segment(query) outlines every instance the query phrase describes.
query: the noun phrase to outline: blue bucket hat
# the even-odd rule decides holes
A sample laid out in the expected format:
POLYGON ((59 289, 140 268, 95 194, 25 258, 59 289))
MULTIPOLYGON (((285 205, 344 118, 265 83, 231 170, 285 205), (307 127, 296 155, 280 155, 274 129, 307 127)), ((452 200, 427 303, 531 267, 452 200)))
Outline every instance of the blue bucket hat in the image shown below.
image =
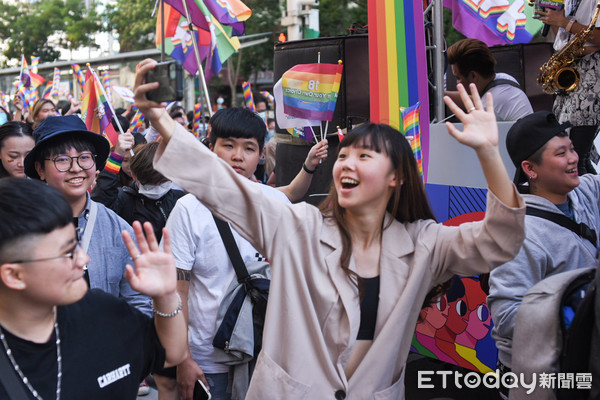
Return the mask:
POLYGON ((31 178, 40 179, 35 167, 35 162, 41 149, 52 139, 68 134, 76 133, 83 140, 89 142, 95 147, 96 153, 96 167, 99 171, 104 168, 110 151, 110 144, 106 138, 99 134, 89 131, 84 123, 78 115, 70 115, 66 116, 51 116, 44 119, 40 125, 33 131, 33 136, 35 141, 35 145, 23 162, 26 175, 31 178))

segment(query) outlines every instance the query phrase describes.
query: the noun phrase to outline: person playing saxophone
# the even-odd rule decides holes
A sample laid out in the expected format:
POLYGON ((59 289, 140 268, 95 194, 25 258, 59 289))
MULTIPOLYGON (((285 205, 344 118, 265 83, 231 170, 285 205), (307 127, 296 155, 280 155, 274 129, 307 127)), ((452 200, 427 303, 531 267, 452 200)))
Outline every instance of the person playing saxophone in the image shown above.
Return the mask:
POLYGON ((599 4, 598 0, 565 0, 563 9, 557 10, 547 8, 535 12, 540 16, 540 20, 551 27, 555 35, 554 48, 557 53, 570 44, 577 41, 577 36, 581 37, 588 27, 591 31, 581 46, 577 45, 575 50, 581 58, 577 60, 575 67, 579 76, 579 82, 573 91, 559 91, 554 101, 553 110, 560 123, 569 121, 573 126, 570 133, 572 142, 580 156, 580 163, 578 167, 580 174, 587 172, 595 172, 590 161, 590 153, 600 120, 600 18, 597 18, 594 25, 591 24, 596 8, 599 4))

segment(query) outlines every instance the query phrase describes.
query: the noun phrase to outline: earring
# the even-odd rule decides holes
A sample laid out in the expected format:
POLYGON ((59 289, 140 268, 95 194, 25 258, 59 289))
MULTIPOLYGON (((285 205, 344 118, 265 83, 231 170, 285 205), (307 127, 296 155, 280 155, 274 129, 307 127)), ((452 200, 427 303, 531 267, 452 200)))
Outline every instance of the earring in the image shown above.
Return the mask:
POLYGON ((536 177, 536 174, 533 174, 530 176, 530 180, 532 180, 536 179, 537 175, 536 177))

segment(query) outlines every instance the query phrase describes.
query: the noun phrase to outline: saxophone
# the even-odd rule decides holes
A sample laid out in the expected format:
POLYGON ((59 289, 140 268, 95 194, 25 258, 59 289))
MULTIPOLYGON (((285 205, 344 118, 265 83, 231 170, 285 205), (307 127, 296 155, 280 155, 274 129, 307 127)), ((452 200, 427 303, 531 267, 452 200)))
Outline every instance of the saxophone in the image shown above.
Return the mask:
POLYGON ((579 83, 580 79, 580 75, 576 68, 576 63, 581 56, 583 48, 595 26, 600 10, 600 0, 599 1, 591 22, 586 29, 574 35, 568 43, 559 51, 553 54, 549 60, 540 68, 540 72, 537 79, 537 83, 542 86, 544 92, 551 94, 562 94, 575 90, 579 83))

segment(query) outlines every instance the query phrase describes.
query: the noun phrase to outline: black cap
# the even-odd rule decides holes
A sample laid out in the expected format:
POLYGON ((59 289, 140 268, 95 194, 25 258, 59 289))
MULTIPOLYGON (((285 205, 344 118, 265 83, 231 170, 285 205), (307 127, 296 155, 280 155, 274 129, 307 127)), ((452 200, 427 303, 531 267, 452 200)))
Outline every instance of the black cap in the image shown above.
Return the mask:
POLYGON ((96 150, 96 166, 98 170, 103 169, 110 152, 110 144, 106 138, 99 134, 89 131, 84 123, 78 115, 69 115, 67 116, 53 116, 45 118, 39 126, 33 132, 33 136, 36 144, 24 160, 24 169, 27 176, 36 179, 41 179, 35 168, 35 161, 40 150, 48 140, 65 134, 72 133, 80 134, 82 139, 88 141, 93 144, 96 150))
POLYGON ((572 126, 567 122, 560 124, 554 114, 548 111, 539 111, 528 115, 516 121, 509 130, 506 137, 506 148, 511 159, 516 168, 514 183, 518 185, 527 181, 527 177, 521 167, 522 161, 526 160, 547 143, 551 139, 572 126))

